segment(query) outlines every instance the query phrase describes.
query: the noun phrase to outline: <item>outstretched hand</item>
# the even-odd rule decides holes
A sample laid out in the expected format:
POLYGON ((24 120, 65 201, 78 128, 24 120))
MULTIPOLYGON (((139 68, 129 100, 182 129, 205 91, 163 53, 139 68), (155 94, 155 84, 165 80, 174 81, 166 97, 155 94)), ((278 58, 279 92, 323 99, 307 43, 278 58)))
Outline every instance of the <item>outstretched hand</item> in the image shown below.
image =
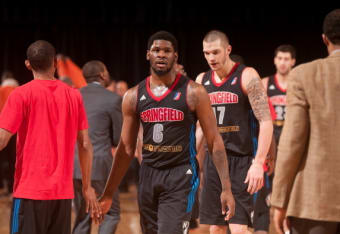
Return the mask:
POLYGON ((84 189, 83 190, 83 194, 86 204, 86 213, 90 213, 91 218, 95 221, 96 224, 100 223, 103 218, 103 213, 101 208, 97 200, 97 197, 94 189, 92 188, 94 187, 89 186, 88 188, 84 189))

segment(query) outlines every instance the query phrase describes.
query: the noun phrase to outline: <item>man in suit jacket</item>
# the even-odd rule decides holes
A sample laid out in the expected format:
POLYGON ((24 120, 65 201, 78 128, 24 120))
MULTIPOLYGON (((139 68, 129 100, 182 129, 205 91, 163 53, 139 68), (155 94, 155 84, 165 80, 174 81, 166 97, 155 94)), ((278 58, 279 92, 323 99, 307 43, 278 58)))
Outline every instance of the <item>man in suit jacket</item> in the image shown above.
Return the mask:
POLYGON ((278 233, 283 233, 282 227, 283 219, 287 216, 290 224, 292 233, 323 233, 332 234, 340 230, 340 117, 340 8, 329 13, 324 20, 322 37, 329 53, 328 57, 301 65, 292 70, 288 83, 286 120, 280 141, 271 203, 274 208, 274 223, 278 233))
MULTIPOLYGON (((83 73, 88 85, 80 89, 84 102, 85 108, 89 123, 89 133, 91 141, 93 145, 93 164, 91 182, 96 191, 97 195, 102 194, 108 177, 110 172, 113 159, 111 151, 112 146, 117 146, 120 136, 122 123, 121 104, 121 97, 104 88, 109 84, 110 80, 109 74, 105 65, 99 61, 90 61, 83 66, 83 73)), ((75 157, 74 179, 75 197, 74 203, 77 216, 73 230, 73 234, 91 234, 91 220, 89 215, 85 213, 85 205, 81 189, 81 173, 77 157, 75 157)), ((99 233, 104 234, 115 233, 120 217, 119 195, 117 191, 114 196, 111 208, 104 220, 99 227, 99 233)))

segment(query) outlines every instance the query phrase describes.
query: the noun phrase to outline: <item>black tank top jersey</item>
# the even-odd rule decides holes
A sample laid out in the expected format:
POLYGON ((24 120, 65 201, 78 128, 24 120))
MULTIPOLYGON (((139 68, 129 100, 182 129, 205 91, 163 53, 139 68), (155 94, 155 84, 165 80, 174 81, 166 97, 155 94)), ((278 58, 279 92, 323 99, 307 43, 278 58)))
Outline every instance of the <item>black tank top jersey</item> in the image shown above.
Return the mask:
POLYGON ((234 156, 254 156, 257 148, 258 124, 251 108, 247 95, 244 94, 241 85, 241 76, 245 66, 236 63, 232 70, 227 77, 222 83, 216 83, 214 76, 214 72, 211 70, 205 73, 202 80, 202 84, 206 89, 209 95, 213 110, 216 118, 219 131, 223 139, 227 154, 234 156))
POLYGON ((286 102, 286 90, 285 90, 279 86, 279 84, 275 75, 269 77, 267 89, 267 94, 275 110, 276 115, 276 119, 274 121, 274 126, 278 126, 279 127, 283 126, 285 118, 286 102))
POLYGON ((143 162, 153 167, 158 168, 171 167, 185 163, 193 163, 196 156, 196 143, 195 134, 197 118, 195 113, 190 111, 186 101, 187 95, 187 87, 190 79, 184 76, 178 74, 174 82, 167 92, 159 97, 154 96, 150 88, 150 77, 139 83, 137 99, 137 113, 140 118, 143 128, 143 148, 142 152, 143 158, 143 162))

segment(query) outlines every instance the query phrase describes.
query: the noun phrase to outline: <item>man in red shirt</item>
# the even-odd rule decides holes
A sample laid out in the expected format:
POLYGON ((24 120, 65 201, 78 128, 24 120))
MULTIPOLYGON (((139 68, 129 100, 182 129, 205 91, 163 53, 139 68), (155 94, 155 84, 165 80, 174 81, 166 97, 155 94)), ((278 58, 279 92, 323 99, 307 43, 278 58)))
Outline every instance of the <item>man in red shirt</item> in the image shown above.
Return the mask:
POLYGON ((100 209, 97 203, 94 190, 90 185, 92 157, 92 147, 88 134, 88 124, 81 96, 78 91, 68 86, 54 77, 56 66, 55 49, 49 42, 40 40, 33 43, 27 48, 27 58, 24 65, 33 72, 34 79, 28 83, 15 89, 9 97, 0 116, 0 151, 4 148, 13 134, 17 133, 17 144, 16 167, 14 183, 13 204, 11 219, 11 233, 50 234, 70 233, 71 227, 71 202, 74 196, 72 180, 74 150, 76 139, 78 143, 80 163, 82 169, 83 191, 87 204, 87 210, 91 210, 91 214, 99 217, 100 209))

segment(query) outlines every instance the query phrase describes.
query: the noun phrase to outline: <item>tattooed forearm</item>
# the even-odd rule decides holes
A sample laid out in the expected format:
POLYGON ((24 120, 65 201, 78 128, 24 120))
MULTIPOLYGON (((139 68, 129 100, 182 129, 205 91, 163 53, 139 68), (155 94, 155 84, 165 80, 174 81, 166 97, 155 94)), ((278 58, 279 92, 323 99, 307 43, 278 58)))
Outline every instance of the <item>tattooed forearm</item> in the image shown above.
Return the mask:
POLYGON ((246 87, 250 104, 251 104, 252 109, 256 117, 260 122, 263 121, 270 120, 271 118, 268 102, 268 98, 259 77, 254 77, 256 78, 252 78, 248 85, 246 87))
POLYGON ((229 170, 228 163, 225 151, 223 150, 215 150, 212 155, 212 159, 216 168, 221 181, 222 189, 222 191, 224 191, 228 188, 226 186, 227 184, 225 182, 230 180, 229 175, 229 170))

